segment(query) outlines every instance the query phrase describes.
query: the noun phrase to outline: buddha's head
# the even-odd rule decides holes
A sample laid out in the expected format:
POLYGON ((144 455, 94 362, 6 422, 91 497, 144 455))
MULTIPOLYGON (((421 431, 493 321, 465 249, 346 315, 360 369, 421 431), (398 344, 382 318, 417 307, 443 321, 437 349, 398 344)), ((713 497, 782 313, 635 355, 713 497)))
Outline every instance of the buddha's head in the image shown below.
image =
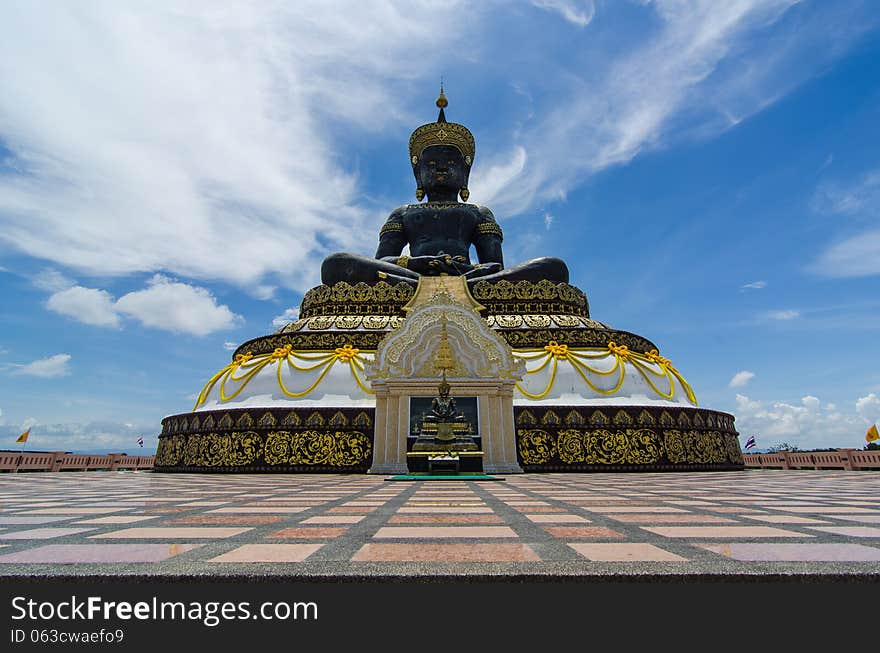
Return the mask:
POLYGON ((429 199, 454 200, 459 194, 465 202, 469 195, 467 184, 475 152, 475 144, 472 133, 463 125, 446 122, 444 109, 448 104, 441 85, 441 91, 436 103, 440 110, 437 122, 431 123, 418 127, 411 136, 409 146, 411 162, 418 186, 415 194, 420 202, 426 194, 429 199))
POLYGON ((439 396, 444 398, 448 397, 451 388, 449 384, 444 381, 438 386, 439 396))
POLYGON ((421 154, 418 162, 414 167, 414 172, 419 188, 423 190, 430 200, 436 198, 454 198, 467 187, 469 175, 469 167, 465 162, 464 157, 458 149, 450 145, 434 145, 426 148, 421 154))

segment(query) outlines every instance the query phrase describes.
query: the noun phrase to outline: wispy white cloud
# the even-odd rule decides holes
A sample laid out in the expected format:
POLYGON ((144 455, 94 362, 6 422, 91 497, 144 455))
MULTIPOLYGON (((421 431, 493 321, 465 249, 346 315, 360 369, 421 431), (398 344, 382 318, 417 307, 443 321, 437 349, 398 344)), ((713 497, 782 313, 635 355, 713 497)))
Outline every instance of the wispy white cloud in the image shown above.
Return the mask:
POLYGON ((280 328, 289 323, 298 319, 299 315, 299 307, 292 307, 285 310, 282 314, 275 317, 272 321, 272 325, 276 328, 280 328))
POLYGON ((870 405, 870 398, 861 398, 854 402, 852 412, 842 411, 832 404, 823 404, 819 398, 809 395, 802 398, 799 404, 778 401, 770 403, 754 400, 740 393, 736 397, 736 423, 738 432, 756 436, 759 448, 766 448, 786 441, 802 449, 844 447, 858 447, 863 446, 866 421, 858 407, 870 405))
POLYGON ((532 0, 532 4, 537 7, 543 9, 556 12, 562 16, 565 20, 581 28, 586 26, 592 21, 595 11, 595 6, 592 0, 532 0))
POLYGON ((273 298, 275 293, 277 289, 276 286, 268 285, 260 285, 253 289, 252 294, 255 298, 262 300, 268 300, 273 298))
POLYGON ((77 284, 74 281, 55 269, 47 268, 34 275, 31 280, 34 286, 42 290, 55 293, 72 287, 77 284))
POLYGON ((137 319, 146 326, 177 332, 201 336, 220 330, 231 328, 242 322, 242 317, 233 313, 227 306, 217 304, 216 300, 207 289, 179 282, 161 275, 155 275, 149 282, 146 289, 129 293, 121 297, 116 303, 116 308, 119 312, 137 319))
POLYGON ((238 345, 237 343, 229 341, 227 341, 223 343, 223 345, 224 349, 228 351, 232 351, 236 349, 238 345))
POLYGON ((0 134, 13 162, 0 177, 0 243, 83 273, 109 275, 163 271, 188 278, 225 280, 249 288, 270 274, 297 288, 311 286, 324 250, 356 248, 358 228, 368 213, 359 204, 354 160, 341 157, 334 135, 345 129, 368 135, 397 124, 403 114, 402 101, 414 76, 411 48, 418 43, 420 61, 430 60, 437 51, 454 52, 480 24, 481 9, 469 6, 465 22, 461 1, 401 5, 393 1, 332 3, 180 3, 161 0, 144 5, 106 2, 56 6, 49 21, 39 6, 23 4, 0 20, 0 134))
POLYGON ((836 222, 834 226, 849 232, 858 231, 855 235, 844 236, 826 248, 813 263, 808 266, 810 270, 824 276, 833 277, 856 277, 880 275, 880 229, 876 228, 877 215, 880 211, 880 168, 866 172, 854 181, 847 183, 836 181, 821 183, 813 199, 813 209, 820 213, 843 216, 846 220, 842 226, 836 222))
POLYGON ((856 411, 869 425, 880 421, 880 398, 875 393, 871 393, 866 396, 859 398, 856 402, 856 411))
POLYGON ((801 316, 801 311, 790 309, 783 310, 771 311, 764 314, 765 318, 768 319, 778 321, 786 321, 793 320, 801 316))
POLYGON ((544 216, 544 221, 545 229, 549 231, 553 222, 554 218, 550 213, 545 213, 544 216))
POLYGON ((105 327, 119 327, 119 319, 112 296, 106 291, 78 286, 75 286, 59 291, 50 296, 46 304, 48 309, 86 324, 105 327))
POLYGON ((749 283, 745 284, 741 286, 741 290, 752 289, 764 289, 767 285, 766 281, 759 280, 749 283))
POLYGON ((755 375, 753 372, 745 370, 736 373, 731 379, 727 387, 736 388, 745 386, 755 375))
POLYGON ((502 214, 515 215, 528 211, 535 203, 565 198, 584 178, 607 167, 626 163, 643 151, 662 147, 681 138, 710 138, 771 105, 797 85, 824 70, 824 64, 841 55, 876 20, 867 9, 824 5, 787 21, 789 11, 799 0, 743 0, 736 2, 659 0, 643 6, 642 11, 653 13, 651 24, 658 26, 617 59, 585 62, 574 53, 558 73, 571 81, 566 98, 552 97, 553 105, 535 113, 546 117, 516 129, 514 146, 508 151, 491 153, 470 184, 475 200, 497 207, 502 214), (519 147, 527 153, 516 157, 526 163, 518 173, 509 165, 519 147), (860 20, 852 20, 851 11, 857 11, 860 20))
POLYGON ((870 230, 855 236, 847 238, 827 248, 810 268, 824 275, 832 277, 853 277, 872 276, 880 274, 880 230, 870 230))
POLYGON ((69 362, 72 359, 70 355, 62 353, 36 360, 27 364, 14 366, 13 374, 38 377, 43 378, 54 378, 66 376, 71 373, 69 362))
POLYGON ((812 203, 814 210, 823 213, 832 213, 852 215, 858 215, 867 209, 872 210, 880 205, 880 169, 867 171, 854 181, 842 182, 837 180, 821 183, 816 190, 812 203))
POLYGON ((146 289, 130 292, 116 300, 107 291, 76 285, 52 294, 45 304, 48 309, 83 323, 101 327, 121 327, 121 315, 136 319, 146 326, 181 333, 188 333, 199 336, 234 327, 243 321, 241 316, 234 314, 226 305, 218 305, 215 298, 207 289, 180 282, 162 275, 155 275, 148 281, 146 289))

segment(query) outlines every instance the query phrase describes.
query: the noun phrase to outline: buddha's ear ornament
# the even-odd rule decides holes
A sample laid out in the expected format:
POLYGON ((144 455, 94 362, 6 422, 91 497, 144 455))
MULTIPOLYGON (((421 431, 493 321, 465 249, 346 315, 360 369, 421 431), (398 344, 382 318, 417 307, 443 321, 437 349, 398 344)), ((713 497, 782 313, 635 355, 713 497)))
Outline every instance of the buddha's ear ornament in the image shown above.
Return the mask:
POLYGON ((467 201, 469 197, 469 191, 467 187, 462 187, 459 192, 460 198, 461 196, 462 201, 467 202, 467 201))
POLYGON ((421 188, 417 188, 415 194, 417 201, 421 202, 425 196, 425 191, 421 188))

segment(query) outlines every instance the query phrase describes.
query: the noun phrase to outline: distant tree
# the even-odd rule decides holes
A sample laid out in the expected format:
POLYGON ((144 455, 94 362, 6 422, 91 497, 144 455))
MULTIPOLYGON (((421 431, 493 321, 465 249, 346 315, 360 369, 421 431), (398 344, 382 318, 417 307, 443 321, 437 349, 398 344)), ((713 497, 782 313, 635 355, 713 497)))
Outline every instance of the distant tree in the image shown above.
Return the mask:
POLYGON ((784 451, 791 452, 796 452, 801 450, 796 446, 792 445, 786 442, 781 443, 770 447, 769 451, 774 452, 784 451))
POLYGON ((871 442, 866 445, 865 450, 880 450, 880 443, 875 442, 871 442))

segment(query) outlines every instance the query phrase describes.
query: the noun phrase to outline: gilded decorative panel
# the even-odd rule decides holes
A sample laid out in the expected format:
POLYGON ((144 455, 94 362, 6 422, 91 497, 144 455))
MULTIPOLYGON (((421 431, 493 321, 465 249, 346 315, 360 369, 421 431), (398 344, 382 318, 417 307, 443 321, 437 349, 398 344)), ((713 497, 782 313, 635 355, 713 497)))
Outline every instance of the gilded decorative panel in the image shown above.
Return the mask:
POLYGON ((570 409, 561 424, 557 412, 561 407, 515 407, 515 415, 518 456, 524 471, 646 470, 674 470, 742 469, 743 460, 736 431, 713 428, 675 428, 677 423, 700 424, 727 422, 732 425, 732 418, 721 413, 698 408, 623 407, 616 411, 612 420, 596 409, 590 413, 588 408, 570 409), (656 427, 665 422, 672 428, 656 427))
POLYGON ((214 415, 201 413, 203 428, 209 423, 226 424, 229 428, 203 429, 198 432, 173 432, 171 428, 183 426, 180 417, 163 420, 163 433, 159 439, 153 471, 186 471, 256 472, 275 471, 298 472, 314 471, 329 472, 366 472, 372 460, 373 409, 342 409, 312 409, 302 414, 296 410, 260 409, 255 413, 242 409, 225 411, 219 420, 214 420, 214 415), (231 427, 232 423, 254 425, 246 429, 231 427))

